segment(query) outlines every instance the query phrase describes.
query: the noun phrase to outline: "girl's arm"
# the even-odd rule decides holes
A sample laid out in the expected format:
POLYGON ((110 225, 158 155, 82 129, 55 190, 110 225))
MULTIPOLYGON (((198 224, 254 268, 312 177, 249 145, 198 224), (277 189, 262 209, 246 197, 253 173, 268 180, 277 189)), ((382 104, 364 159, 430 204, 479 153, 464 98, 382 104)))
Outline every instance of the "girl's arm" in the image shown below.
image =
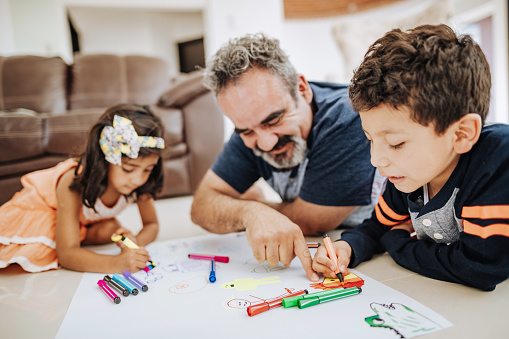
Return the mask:
POLYGON ((144 268, 148 259, 148 252, 143 248, 135 250, 123 251, 118 255, 106 255, 100 254, 81 248, 80 239, 80 229, 79 218, 80 210, 82 206, 80 194, 68 188, 74 177, 73 169, 62 176, 57 186, 57 196, 58 202, 57 209, 56 232, 56 245, 58 260, 60 265, 66 268, 78 271, 108 273, 121 272, 126 269, 133 272, 144 268))
POLYGON ((159 224, 154 203, 154 199, 149 195, 139 196, 137 203, 140 216, 142 221, 143 227, 139 233, 136 237, 136 241, 139 246, 145 246, 155 240, 157 236, 159 228, 159 224))

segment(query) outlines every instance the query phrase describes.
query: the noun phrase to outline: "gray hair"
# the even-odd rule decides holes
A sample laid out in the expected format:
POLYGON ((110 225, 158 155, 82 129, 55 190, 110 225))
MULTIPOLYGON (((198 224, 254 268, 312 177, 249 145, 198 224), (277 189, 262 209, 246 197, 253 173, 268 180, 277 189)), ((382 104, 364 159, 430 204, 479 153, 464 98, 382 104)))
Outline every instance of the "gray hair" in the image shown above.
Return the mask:
POLYGON ((248 70, 255 67, 263 68, 280 77, 283 82, 289 91, 290 95, 297 101, 297 74, 295 69, 289 60, 288 56, 280 47, 279 40, 269 38, 261 33, 256 34, 248 34, 240 38, 232 39, 221 47, 216 54, 208 60, 204 75, 204 85, 217 94, 228 85, 237 83, 242 75, 248 70))

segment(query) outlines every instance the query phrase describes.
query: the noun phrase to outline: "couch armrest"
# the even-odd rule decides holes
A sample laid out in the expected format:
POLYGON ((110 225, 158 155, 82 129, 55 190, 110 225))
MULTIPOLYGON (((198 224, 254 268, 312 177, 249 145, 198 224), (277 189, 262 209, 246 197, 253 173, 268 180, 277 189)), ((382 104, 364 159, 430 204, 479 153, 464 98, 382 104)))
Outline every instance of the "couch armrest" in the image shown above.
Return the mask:
POLYGON ((183 107, 184 115, 185 138, 189 148, 190 159, 191 185, 193 193, 198 186, 206 172, 211 166, 222 149, 224 145, 224 118, 223 113, 218 104, 215 96, 212 92, 208 92, 198 97, 183 107))
POLYGON ((184 122, 184 139, 188 148, 191 188, 193 193, 195 191, 206 172, 210 167, 224 146, 224 118, 223 113, 218 104, 215 95, 203 85, 203 71, 199 70, 187 75, 179 80, 168 90, 161 95, 158 101, 158 106, 168 108, 178 108, 182 110, 184 122))

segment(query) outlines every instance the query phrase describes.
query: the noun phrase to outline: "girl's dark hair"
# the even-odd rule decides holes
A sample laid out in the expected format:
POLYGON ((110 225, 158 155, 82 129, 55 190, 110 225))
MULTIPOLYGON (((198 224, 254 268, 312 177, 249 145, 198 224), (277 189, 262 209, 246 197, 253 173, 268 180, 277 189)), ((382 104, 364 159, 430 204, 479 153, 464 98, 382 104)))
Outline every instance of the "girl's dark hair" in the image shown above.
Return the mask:
POLYGON ((401 105, 409 107, 412 113, 411 119, 425 126, 433 122, 436 134, 441 134, 452 124, 468 113, 476 113, 481 116, 483 124, 489 111, 491 82, 490 68, 484 54, 478 44, 468 35, 458 37, 451 28, 445 25, 423 25, 405 32, 395 29, 387 33, 369 48, 361 64, 354 74, 349 89, 349 94, 353 108, 357 112, 369 110, 383 103, 396 108, 401 105))
MULTIPOLYGON (((102 130, 106 126, 112 126, 114 116, 117 115, 131 120, 132 124, 139 136, 163 137, 164 133, 164 128, 159 118, 152 113, 148 106, 132 104, 121 104, 108 108, 104 113, 90 130, 85 150, 80 156, 75 172, 76 176, 69 189, 81 192, 82 202, 86 207, 94 208, 96 201, 106 190, 108 183, 108 169, 110 163, 105 160, 105 156, 100 147, 99 141, 102 130)), ((153 169, 146 183, 134 191, 138 197, 145 194, 150 194, 154 199, 163 186, 163 175, 162 160, 160 156, 157 164, 153 169)), ((157 154, 161 155, 162 149, 156 148, 140 147, 139 153, 138 157, 144 157, 153 154, 157 154)))

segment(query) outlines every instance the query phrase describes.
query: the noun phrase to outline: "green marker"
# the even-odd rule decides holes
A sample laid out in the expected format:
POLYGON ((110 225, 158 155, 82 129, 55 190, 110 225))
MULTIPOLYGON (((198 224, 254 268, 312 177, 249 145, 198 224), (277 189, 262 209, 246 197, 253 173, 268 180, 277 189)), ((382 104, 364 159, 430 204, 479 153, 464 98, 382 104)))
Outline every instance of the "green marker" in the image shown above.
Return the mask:
POLYGON ((298 300, 298 305, 299 309, 301 309, 327 302, 351 296, 356 295, 362 292, 362 289, 358 287, 355 287, 347 289, 343 291, 338 291, 334 294, 330 294, 325 296, 318 296, 313 298, 309 298, 298 300))
POLYGON ((357 289, 357 287, 344 289, 346 288, 338 288, 327 290, 317 292, 293 297, 283 298, 282 303, 284 308, 288 308, 293 307, 298 305, 298 301, 302 299, 306 299, 310 298, 312 299, 319 296, 325 296, 338 293, 338 291, 348 291, 352 290, 357 289))

